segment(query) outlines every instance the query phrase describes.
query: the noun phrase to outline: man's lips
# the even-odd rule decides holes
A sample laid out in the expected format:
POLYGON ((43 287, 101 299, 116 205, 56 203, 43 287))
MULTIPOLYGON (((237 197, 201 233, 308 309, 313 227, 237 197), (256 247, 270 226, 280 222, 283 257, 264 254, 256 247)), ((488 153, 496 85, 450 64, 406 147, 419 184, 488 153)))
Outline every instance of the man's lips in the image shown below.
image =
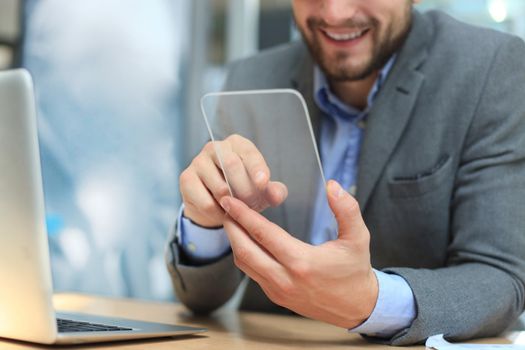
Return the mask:
POLYGON ((361 38, 369 32, 370 28, 364 28, 351 30, 345 29, 347 30, 338 30, 322 29, 321 27, 320 31, 323 35, 331 41, 341 44, 346 44, 356 42, 361 38))

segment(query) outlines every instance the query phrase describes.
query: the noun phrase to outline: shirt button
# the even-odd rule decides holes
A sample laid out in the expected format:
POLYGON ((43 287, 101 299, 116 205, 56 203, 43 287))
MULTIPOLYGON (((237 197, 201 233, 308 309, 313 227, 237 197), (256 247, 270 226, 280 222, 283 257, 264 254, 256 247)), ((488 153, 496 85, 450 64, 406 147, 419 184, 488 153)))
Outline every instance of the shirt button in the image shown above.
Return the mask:
POLYGON ((360 120, 359 122, 358 120, 357 126, 362 129, 364 129, 366 126, 366 121, 364 120, 360 120))
POLYGON ((195 252, 197 247, 196 246, 194 243, 190 242, 186 245, 186 248, 191 252, 195 252))
POLYGON ((348 191, 351 195, 355 197, 356 193, 356 189, 357 189, 355 185, 353 186, 351 186, 348 191))

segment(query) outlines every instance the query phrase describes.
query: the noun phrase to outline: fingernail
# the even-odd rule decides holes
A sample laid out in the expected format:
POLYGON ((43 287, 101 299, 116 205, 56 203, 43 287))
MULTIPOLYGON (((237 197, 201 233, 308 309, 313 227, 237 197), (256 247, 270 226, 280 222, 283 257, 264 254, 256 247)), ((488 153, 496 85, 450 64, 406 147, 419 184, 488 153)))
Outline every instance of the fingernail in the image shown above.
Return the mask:
POLYGON ((329 182, 328 187, 328 192, 335 198, 339 198, 343 196, 344 190, 337 182, 332 180, 332 181, 329 182))
POLYGON ((257 172, 255 177, 255 181, 258 183, 263 183, 266 179, 266 174, 265 172, 261 170, 262 171, 257 172))
POLYGON ((225 211, 225 212, 229 212, 230 208, 229 202, 229 198, 227 197, 223 197, 219 202, 221 206, 225 211))
POLYGON ((281 200, 283 201, 287 198, 288 194, 288 190, 286 186, 284 186, 280 188, 280 192, 281 200))

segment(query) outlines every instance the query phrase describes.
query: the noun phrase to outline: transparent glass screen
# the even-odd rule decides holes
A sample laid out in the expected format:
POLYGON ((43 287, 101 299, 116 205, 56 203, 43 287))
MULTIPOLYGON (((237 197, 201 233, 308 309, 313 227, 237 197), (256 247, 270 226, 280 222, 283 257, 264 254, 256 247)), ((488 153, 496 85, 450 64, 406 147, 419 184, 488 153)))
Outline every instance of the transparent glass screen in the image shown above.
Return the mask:
MULTIPOLYGON (((319 209, 328 207, 325 187, 325 180, 319 156, 313 127, 304 100, 300 94, 294 90, 256 90, 254 91, 230 92, 207 94, 202 98, 201 106, 218 161, 217 163, 227 184, 231 195, 242 200, 253 209, 262 210, 263 215, 300 238, 308 240, 314 222, 333 220, 329 211, 319 209), (262 157, 270 170, 270 181, 280 182, 286 186, 288 195, 283 203, 263 209, 260 203, 265 201, 265 189, 257 187, 251 165, 257 161, 257 154, 251 152, 255 148, 262 157), (232 150, 232 143, 238 143, 232 150)), ((336 229, 332 224, 331 229, 336 229)))

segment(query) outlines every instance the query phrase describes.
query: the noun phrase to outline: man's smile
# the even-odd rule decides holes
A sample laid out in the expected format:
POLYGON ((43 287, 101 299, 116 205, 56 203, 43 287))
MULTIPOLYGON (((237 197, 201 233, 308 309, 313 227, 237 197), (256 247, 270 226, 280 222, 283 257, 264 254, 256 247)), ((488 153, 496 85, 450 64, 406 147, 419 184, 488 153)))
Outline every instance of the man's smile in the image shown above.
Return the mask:
POLYGON ((321 37, 323 37, 328 44, 334 45, 340 47, 348 47, 356 45, 364 40, 371 31, 369 26, 366 28, 339 28, 333 29, 323 28, 319 28, 319 32, 321 33, 321 37))

